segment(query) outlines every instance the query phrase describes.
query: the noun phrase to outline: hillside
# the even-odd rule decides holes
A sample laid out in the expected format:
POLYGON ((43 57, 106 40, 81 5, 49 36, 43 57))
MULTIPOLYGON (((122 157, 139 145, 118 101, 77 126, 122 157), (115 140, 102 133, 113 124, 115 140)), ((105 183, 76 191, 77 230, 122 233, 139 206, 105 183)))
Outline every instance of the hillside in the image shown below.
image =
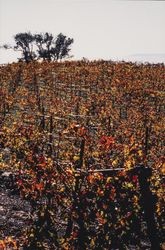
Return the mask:
MULTIPOLYGON (((133 180, 126 177, 126 172, 138 166, 143 166, 151 168, 153 172, 151 180, 153 192, 157 194, 157 216, 161 219, 157 220, 160 235, 162 235, 161 229, 163 214, 163 190, 162 183, 165 172, 164 163, 164 129, 165 119, 164 115, 165 109, 165 64, 137 64, 129 62, 95 61, 83 61, 51 63, 45 62, 40 63, 36 62, 27 64, 21 63, 8 64, 0 67, 0 169, 14 174, 15 181, 12 186, 21 197, 30 200, 34 218, 37 211, 48 213, 47 206, 51 204, 54 215, 57 219, 56 224, 59 218, 63 217, 64 221, 69 221, 67 215, 71 209, 74 198, 71 193, 78 188, 77 197, 81 196, 81 192, 96 191, 98 197, 102 197, 106 186, 102 174, 92 174, 93 170, 109 169, 122 169, 113 183, 116 190, 120 186, 120 193, 123 188, 131 198, 126 195, 124 199, 133 201, 138 195, 139 185, 134 177, 132 187, 129 183, 133 180), (85 181, 87 190, 79 192, 82 187, 81 171, 89 175, 85 181), (121 188, 120 178, 124 179, 127 185, 121 188), (65 211, 63 216, 57 211, 59 206, 61 211, 65 211), (77 171, 79 171, 79 181, 77 185, 77 171), (89 186, 94 184, 94 190, 89 186), (47 200, 44 206, 43 199, 47 200)), ((72 243, 69 237, 59 236, 58 243, 44 234, 43 245, 34 249, 48 249, 46 236, 54 248, 49 249, 77 249, 72 243), (65 237, 65 244, 70 244, 62 248, 64 241, 61 237, 65 237)), ((121 219, 125 213, 135 211, 134 217, 129 220, 135 222, 140 212, 138 202, 129 203, 130 210, 124 210, 118 215, 114 215, 121 219)), ((118 223, 114 218, 113 223, 115 230, 124 230, 129 236, 134 227, 128 226, 128 231, 124 221, 118 228, 118 223)), ((97 236, 91 236, 87 241, 91 249, 100 249, 97 236)), ((102 233, 109 243, 105 244, 104 249, 108 249, 106 244, 111 244, 111 249, 115 249, 113 240, 108 235, 102 233)), ((33 233, 24 233, 32 236, 29 241, 32 247, 33 241, 40 242, 35 233, 36 226, 33 233)), ((96 219, 103 225, 106 232, 106 223, 101 216, 96 214, 96 219)), ((98 203, 98 211, 106 210, 107 202, 102 209, 102 203, 98 203)), ((121 244, 130 244, 128 236, 121 244)), ((76 233, 71 237, 72 241, 77 237, 76 233)), ((86 220, 89 211, 84 212, 86 220)), ((86 226, 86 231, 91 227, 86 226)), ((111 200, 116 202, 115 197, 111 200)), ((51 224, 53 219, 49 218, 51 224)), ((72 218, 76 218, 72 213, 72 218)), ((62 225, 60 230, 64 230, 62 225)))
MULTIPOLYGON (((75 136, 74 126, 84 127, 88 127, 91 138, 90 146, 92 151, 97 151, 98 146, 96 141, 103 135, 111 135, 115 137, 115 143, 121 146, 119 152, 123 154, 122 149, 132 144, 136 145, 137 152, 140 150, 144 151, 146 128, 149 130, 147 150, 147 163, 155 166, 163 154, 163 144, 164 104, 164 65, 138 65, 130 63, 118 63, 99 61, 101 62, 90 62, 45 63, 24 65, 20 64, 12 64, 1 68, 0 74, 1 84, 1 117, 2 129, 6 129, 14 132, 14 128, 31 126, 31 129, 38 129, 44 119, 43 129, 46 143, 51 142, 48 133, 52 132, 53 148, 56 144, 60 133, 62 143, 69 143, 65 138, 70 133, 75 136), (50 128, 50 119, 52 119, 52 127, 50 128)), ((66 160, 71 159, 76 153, 74 149, 66 145, 66 149, 71 150, 67 153, 64 149, 65 158, 61 153, 60 157, 66 160)), ((123 166, 123 160, 120 156, 118 165, 123 166)), ((113 156, 108 164, 112 167, 113 156)))

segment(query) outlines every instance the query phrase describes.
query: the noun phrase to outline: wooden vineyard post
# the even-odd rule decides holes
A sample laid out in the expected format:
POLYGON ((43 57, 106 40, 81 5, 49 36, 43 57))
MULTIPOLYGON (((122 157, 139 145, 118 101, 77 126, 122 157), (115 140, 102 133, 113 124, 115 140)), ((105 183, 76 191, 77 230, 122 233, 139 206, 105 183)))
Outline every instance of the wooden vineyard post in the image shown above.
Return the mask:
POLYGON ((124 107, 124 106, 120 108, 120 118, 123 119, 127 119, 127 107, 124 107))
POLYGON ((77 101, 75 109, 75 114, 78 115, 79 115, 79 101, 77 101))
MULTIPOLYGON (((38 107, 38 110, 41 111, 41 101, 39 92, 37 89, 37 95, 36 93, 38 107)), ((38 89, 38 87, 36 88, 38 89)))
POLYGON ((9 104, 5 102, 4 101, 3 108, 3 112, 4 118, 8 112, 9 114, 9 104))
POLYGON ((44 115, 45 111, 44 107, 42 107, 42 113, 41 122, 41 126, 44 131, 45 128, 45 113, 44 115))
POLYGON ((52 135, 53 129, 53 116, 51 114, 50 119, 50 133, 49 142, 52 143, 52 139, 53 139, 52 135))
POLYGON ((49 151, 50 157, 52 155, 53 151, 53 144, 52 146, 53 137, 52 132, 53 134, 53 116, 52 115, 48 118, 50 119, 49 123, 50 121, 49 134, 49 151))
POLYGON ((149 177, 150 178, 152 174, 152 172, 151 168, 146 168, 143 166, 141 167, 139 167, 137 172, 138 174, 140 188, 141 196, 141 206, 144 212, 144 216, 146 221, 147 226, 147 230, 148 236, 150 240, 151 244, 151 250, 160 250, 160 244, 159 239, 157 233, 157 228, 155 218, 156 202, 156 198, 152 193, 150 189, 149 177))
POLYGON ((145 133, 145 140, 144 147, 145 159, 147 157, 148 151, 148 144, 149 134, 149 130, 148 126, 146 126, 145 133))
POLYGON ((6 103, 4 101, 3 108, 3 114, 5 118, 6 115, 6 103))
MULTIPOLYGON (((86 230, 84 224, 83 207, 82 203, 79 197, 78 197, 80 186, 80 178, 82 178, 78 175, 76 176, 75 191, 74 199, 75 203, 75 208, 77 209, 78 219, 77 217, 77 222, 79 226, 78 242, 78 246, 80 250, 85 250, 86 248, 85 244, 86 234, 86 230)), ((83 163, 84 154, 85 144, 85 139, 83 138, 81 142, 80 150, 79 161, 78 168, 81 169, 82 169, 83 163)))
POLYGON ((108 124, 107 125, 108 135, 112 135, 113 133, 113 121, 110 115, 107 119, 108 121, 107 122, 108 124))
MULTIPOLYGON (((78 217, 76 221, 79 227, 78 240, 78 249, 83 250, 87 249, 86 248, 85 244, 86 240, 86 234, 87 236, 86 230, 84 225, 83 206, 81 199, 79 196, 80 184, 80 180, 82 177, 77 173, 75 177, 76 178, 75 183, 75 190, 73 193, 73 197, 74 201, 73 203, 73 207, 77 213, 78 217)), ((79 164, 77 164, 76 170, 78 170, 82 169, 83 163, 84 152, 85 146, 85 139, 83 138, 81 142, 79 160, 79 164)), ((73 225, 73 221, 70 217, 69 219, 66 232, 66 237, 69 237, 71 233, 73 225)))
POLYGON ((80 153, 79 167, 81 169, 83 165, 84 149, 85 149, 85 139, 83 138, 81 142, 80 153))
POLYGON ((145 119, 144 124, 144 129, 145 127, 144 136, 144 147, 143 145, 144 159, 146 165, 147 163, 147 159, 149 148, 149 140, 151 129, 151 124, 148 124, 148 123, 145 119))
POLYGON ((147 165, 147 161, 150 159, 148 157, 151 145, 150 141, 151 129, 151 127, 152 129, 151 124, 147 124, 145 127, 145 131, 144 146, 144 159, 145 165, 147 165))

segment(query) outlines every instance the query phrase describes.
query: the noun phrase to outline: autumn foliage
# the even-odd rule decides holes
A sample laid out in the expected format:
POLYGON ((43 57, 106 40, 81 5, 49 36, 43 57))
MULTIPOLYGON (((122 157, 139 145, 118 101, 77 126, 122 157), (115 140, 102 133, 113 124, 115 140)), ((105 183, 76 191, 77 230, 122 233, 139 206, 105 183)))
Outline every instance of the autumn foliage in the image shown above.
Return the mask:
POLYGON ((165 173, 164 158, 164 142, 163 132, 165 121, 163 116, 165 108, 164 98, 165 68, 163 64, 138 64, 122 62, 91 61, 66 62, 60 63, 34 62, 27 64, 21 62, 0 66, 0 168, 10 170, 14 176, 12 187, 22 198, 30 201, 32 207, 30 225, 19 237, 19 239, 4 238, 9 236, 0 237, 0 248, 5 249, 4 245, 12 244, 14 250, 22 246, 26 249, 124 249, 132 244, 139 248, 141 239, 146 233, 141 208, 138 175, 128 173, 137 166, 146 165, 154 171, 150 180, 152 192, 157 195, 156 208, 157 228, 162 243, 163 233, 162 229, 164 216, 163 177, 165 173), (111 175, 102 173, 101 169, 117 169, 122 169, 111 175))

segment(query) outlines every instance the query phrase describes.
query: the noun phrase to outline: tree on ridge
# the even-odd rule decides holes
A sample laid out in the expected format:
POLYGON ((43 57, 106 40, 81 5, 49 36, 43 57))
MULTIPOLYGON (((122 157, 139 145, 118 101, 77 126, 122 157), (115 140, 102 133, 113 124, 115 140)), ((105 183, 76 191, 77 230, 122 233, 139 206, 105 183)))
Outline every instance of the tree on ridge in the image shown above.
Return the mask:
POLYGON ((41 33, 31 34, 31 32, 25 32, 23 33, 18 33, 14 36, 15 44, 14 46, 9 45, 5 44, 1 46, 1 48, 8 49, 12 49, 15 51, 19 51, 22 53, 22 57, 18 59, 27 63, 32 62, 30 61, 38 60, 57 61, 67 57, 69 57, 70 47, 74 41, 73 39, 66 36, 61 33, 56 36, 58 37, 54 37, 51 33, 45 32, 47 33, 41 33))

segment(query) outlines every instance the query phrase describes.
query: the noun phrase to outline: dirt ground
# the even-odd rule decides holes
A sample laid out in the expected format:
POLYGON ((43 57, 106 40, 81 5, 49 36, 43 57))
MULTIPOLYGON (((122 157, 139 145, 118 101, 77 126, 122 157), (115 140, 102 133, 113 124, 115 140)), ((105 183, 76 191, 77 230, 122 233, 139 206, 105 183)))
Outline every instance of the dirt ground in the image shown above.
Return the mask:
POLYGON ((30 214, 31 208, 29 202, 22 199, 17 195, 19 194, 14 194, 12 190, 8 188, 8 182, 9 174, 11 173, 5 172, 0 172, 0 240, 3 239, 8 236, 12 236, 15 238, 19 237, 25 228, 28 226, 30 218, 30 214))

